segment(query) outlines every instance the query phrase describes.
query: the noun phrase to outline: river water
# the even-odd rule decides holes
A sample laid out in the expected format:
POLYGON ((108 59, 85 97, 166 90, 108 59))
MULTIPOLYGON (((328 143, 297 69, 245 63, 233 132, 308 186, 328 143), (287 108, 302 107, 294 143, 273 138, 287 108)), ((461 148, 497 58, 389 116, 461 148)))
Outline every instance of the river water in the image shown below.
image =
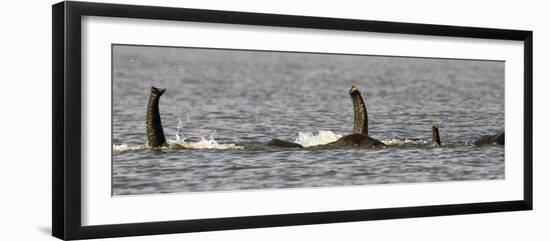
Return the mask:
POLYGON ((475 147, 471 143, 481 135, 504 131, 504 61, 442 59, 230 50, 113 45, 112 69, 113 195, 310 187, 504 179, 504 146, 475 147), (325 148, 321 146, 351 132, 353 125, 353 110, 348 91, 355 84, 361 92, 368 108, 369 135, 386 143, 386 148, 325 148), (147 148, 145 113, 151 85, 167 89, 160 101, 161 118, 170 147, 154 150, 147 148), (308 147, 303 149, 268 147, 263 144, 273 138, 297 142, 308 147), (431 126, 439 123, 442 147, 431 146, 431 126))

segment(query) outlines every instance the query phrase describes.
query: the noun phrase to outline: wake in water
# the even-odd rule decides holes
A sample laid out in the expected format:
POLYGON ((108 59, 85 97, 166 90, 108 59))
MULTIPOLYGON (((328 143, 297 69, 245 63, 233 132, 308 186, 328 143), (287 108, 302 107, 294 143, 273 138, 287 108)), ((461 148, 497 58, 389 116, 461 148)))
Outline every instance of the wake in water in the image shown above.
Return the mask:
MULTIPOLYGON (((203 137, 198 141, 188 141, 181 133, 182 122, 180 121, 178 125, 178 130, 175 139, 167 139, 167 146, 161 147, 155 149, 193 149, 197 150, 204 149, 217 149, 221 150, 232 149, 242 149, 258 150, 258 144, 266 144, 264 143, 258 143, 251 145, 244 143, 220 143, 214 139, 215 130, 208 138, 203 137)), ((430 140, 419 138, 402 138, 396 137, 394 138, 380 140, 385 146, 380 148, 403 148, 412 147, 433 148, 442 147, 446 148, 467 147, 475 146, 473 141, 459 142, 445 142, 443 145, 439 146, 430 140)), ((293 142, 301 145, 306 148, 311 147, 321 147, 338 140, 344 136, 331 131, 321 130, 317 132, 300 132, 293 142)), ((114 144, 112 148, 113 153, 121 153, 135 151, 139 151, 151 149, 147 144, 140 145, 114 144)), ((334 149, 334 147, 330 147, 327 149, 334 149)), ((266 149, 270 149, 266 145, 266 149)))
POLYGON ((113 144, 112 149, 113 153, 120 153, 132 151, 138 151, 142 150, 149 149, 148 145, 147 144, 139 145, 133 145, 121 144, 119 145, 113 144))
MULTIPOLYGON (((466 141, 457 141, 453 142, 451 141, 447 141, 441 145, 435 143, 431 140, 420 138, 408 138, 395 137, 387 139, 382 139, 381 142, 384 143, 385 147, 424 147, 428 148, 433 147, 460 147, 475 146, 474 140, 466 141)), ((325 145, 334 142, 343 137, 343 135, 332 132, 333 131, 320 130, 317 134, 310 132, 299 132, 297 137, 293 142, 299 144, 305 147, 316 147, 325 145)))
MULTIPOLYGON (((312 147, 325 145, 334 142, 343 137, 343 134, 337 134, 331 131, 320 130, 317 134, 310 132, 299 132, 297 137, 293 142, 299 144, 305 147, 312 147)), ((397 138, 386 139, 380 140, 387 147, 437 147, 438 145, 429 140, 418 138, 397 138)), ((469 146, 473 144, 473 142, 462 142, 460 143, 449 143, 442 146, 446 146, 469 146)))
POLYGON ((211 133, 208 139, 201 136, 201 140, 197 142, 193 142, 185 141, 185 138, 180 138, 179 134, 177 135, 175 140, 169 139, 167 142, 169 146, 167 147, 172 148, 195 149, 242 149, 242 147, 232 143, 226 144, 222 144, 218 142, 214 139, 214 135, 215 131, 211 133))
MULTIPOLYGON (((201 140, 196 142, 186 141, 179 131, 181 123, 178 126, 178 131, 176 135, 176 139, 167 139, 167 146, 160 147, 155 149, 212 149, 243 149, 243 147, 232 143, 226 144, 220 143, 214 139, 214 135, 215 131, 207 138, 201 136, 201 140)), ((151 149, 147 144, 139 145, 131 145, 123 144, 119 145, 113 144, 113 148, 112 146, 113 153, 120 153, 132 151, 139 151, 144 150, 151 149)))

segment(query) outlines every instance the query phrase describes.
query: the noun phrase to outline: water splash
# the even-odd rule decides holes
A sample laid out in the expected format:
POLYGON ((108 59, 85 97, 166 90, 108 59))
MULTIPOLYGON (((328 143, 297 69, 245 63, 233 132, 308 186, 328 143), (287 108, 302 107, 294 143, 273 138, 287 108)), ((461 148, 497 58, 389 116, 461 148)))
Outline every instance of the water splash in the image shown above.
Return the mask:
POLYGON ((391 146, 410 145, 426 145, 431 144, 431 141, 429 141, 421 139, 411 139, 407 138, 403 139, 394 138, 390 139, 385 139, 380 141, 386 145, 391 146))
POLYGON ((421 138, 397 138, 393 137, 395 138, 381 140, 386 146, 391 147, 413 147, 430 148, 435 147, 454 148, 473 147, 474 145, 472 141, 444 141, 441 146, 438 145, 430 140, 426 140, 421 138))
MULTIPOLYGON (((176 127, 176 138, 177 140, 184 139, 182 131, 183 131, 184 122, 183 121, 183 116, 182 112, 176 110, 179 110, 178 105, 175 104, 173 99, 168 96, 167 96, 162 99, 165 103, 162 108, 165 108, 165 115, 167 115, 171 118, 174 118, 177 122, 178 123, 176 127)), ((187 121, 189 120, 187 117, 187 121)))
POLYGON ((167 140, 167 142, 171 148, 175 148, 196 149, 243 149, 243 147, 232 143, 224 144, 220 143, 214 139, 214 135, 216 132, 215 130, 209 135, 208 139, 204 137, 201 137, 201 140, 197 142, 191 142, 185 141, 185 138, 175 137, 178 139, 173 140, 171 139, 167 140))
POLYGON ((308 147, 322 145, 330 143, 335 141, 341 138, 342 136, 331 131, 327 131, 321 130, 316 134, 309 132, 299 132, 297 137, 294 142, 299 144, 305 147, 308 147))
POLYGON ((137 151, 142 150, 149 149, 148 145, 147 144, 139 145, 131 145, 123 144, 119 145, 113 144, 112 149, 113 153, 121 153, 131 151, 137 151))
POLYGON ((182 121, 180 116, 177 116, 178 122, 178 124, 176 132, 176 140, 182 140, 184 139, 182 133, 181 134, 183 126, 183 121, 182 121))
MULTIPOLYGON (((221 150, 230 149, 243 149, 243 147, 232 143, 220 143, 211 137, 207 138, 202 137, 200 141, 195 142, 189 141, 185 141, 185 139, 168 139, 167 142, 168 146, 158 148, 160 149, 223 149, 221 150)), ((150 149, 150 148, 147 144, 139 145, 131 145, 123 144, 119 145, 113 144, 112 149, 114 154, 124 153, 125 152, 138 151, 150 149)))
POLYGON ((220 143, 215 140, 211 139, 202 138, 200 141, 196 142, 177 141, 173 140, 169 140, 169 143, 170 147, 178 148, 193 149, 242 149, 243 147, 237 145, 232 143, 228 144, 224 144, 220 143))
MULTIPOLYGON (((202 137, 200 141, 194 142, 186 140, 182 133, 183 126, 183 122, 178 115, 178 124, 175 139, 167 139, 168 146, 158 148, 161 149, 243 149, 243 147, 232 143, 226 144, 217 142, 214 137, 216 130, 211 133, 208 138, 202 137)), ((112 148, 113 152, 117 154, 125 152, 145 150, 150 148, 147 144, 139 145, 133 145, 121 144, 119 145, 113 144, 112 148)))

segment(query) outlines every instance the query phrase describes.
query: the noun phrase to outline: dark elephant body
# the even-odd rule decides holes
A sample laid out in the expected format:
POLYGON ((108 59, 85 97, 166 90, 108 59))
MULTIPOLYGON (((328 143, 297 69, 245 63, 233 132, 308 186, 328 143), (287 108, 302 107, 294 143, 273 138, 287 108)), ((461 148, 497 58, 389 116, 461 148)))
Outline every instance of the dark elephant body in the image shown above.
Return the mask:
POLYGON ((479 145, 477 146, 486 145, 490 145, 495 144, 500 145, 504 145, 505 141, 505 137, 504 132, 501 133, 493 135, 486 135, 482 136, 477 140, 474 143, 474 145, 479 145))
POLYGON ((288 147, 299 148, 303 148, 303 146, 297 143, 287 141, 278 139, 273 139, 265 144, 268 146, 281 147, 288 147))
POLYGON ((367 135, 359 133, 357 134, 351 134, 343 137, 334 142, 328 144, 326 144, 331 146, 354 147, 377 147, 384 146, 384 143, 376 139, 372 138, 367 135))

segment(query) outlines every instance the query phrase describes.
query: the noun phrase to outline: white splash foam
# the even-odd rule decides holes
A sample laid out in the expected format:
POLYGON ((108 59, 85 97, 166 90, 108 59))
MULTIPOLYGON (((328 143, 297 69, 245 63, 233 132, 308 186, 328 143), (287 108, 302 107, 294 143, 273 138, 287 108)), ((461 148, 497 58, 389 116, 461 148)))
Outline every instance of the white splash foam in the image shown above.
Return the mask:
POLYGON ((294 142, 299 144, 305 147, 308 147, 322 145, 330 143, 335 141, 341 138, 342 136, 343 135, 336 134, 330 131, 326 131, 320 130, 316 136, 314 133, 306 132, 299 132, 297 137, 294 142))
POLYGON ((144 144, 145 145, 135 145, 129 146, 131 145, 123 144, 119 145, 113 144, 112 151, 115 153, 119 153, 129 151, 134 151, 147 149, 149 148, 148 145, 144 144))
POLYGON ((421 139, 419 140, 412 140, 405 138, 407 139, 402 140, 402 139, 393 138, 391 139, 387 139, 380 141, 382 142, 386 145, 395 145, 414 144, 429 144, 430 142, 421 139))
POLYGON ((242 149, 243 147, 231 143, 227 144, 223 144, 218 142, 214 139, 207 139, 203 137, 200 141, 196 142, 189 142, 185 141, 185 139, 176 140, 172 140, 170 139, 167 141, 170 147, 182 147, 188 149, 242 149))
MULTIPOLYGON (((243 149, 243 147, 232 143, 228 144, 223 144, 216 141, 213 136, 215 132, 215 130, 209 137, 208 139, 202 137, 200 141, 194 142, 186 141, 182 135, 178 134, 176 135, 176 139, 168 139, 167 142, 168 146, 160 147, 160 149, 172 148, 177 149, 185 148, 186 149, 243 149)), ((114 144, 112 148, 114 153, 120 153, 130 151, 136 151, 141 150, 150 149, 147 144, 141 145, 132 145, 132 146, 125 144, 118 145, 114 144)))
POLYGON ((222 144, 218 142, 214 139, 214 135, 216 131, 212 132, 214 133, 211 133, 208 139, 201 137, 201 140, 197 142, 187 142, 183 136, 177 135, 176 136, 176 140, 169 139, 167 142, 168 143, 170 147, 181 147, 189 149, 242 149, 243 147, 231 143, 229 144, 222 144))
POLYGON ((183 135, 181 134, 183 126, 183 122, 179 116, 177 118, 178 120, 178 124, 176 132, 176 139, 178 140, 183 139, 183 135))

